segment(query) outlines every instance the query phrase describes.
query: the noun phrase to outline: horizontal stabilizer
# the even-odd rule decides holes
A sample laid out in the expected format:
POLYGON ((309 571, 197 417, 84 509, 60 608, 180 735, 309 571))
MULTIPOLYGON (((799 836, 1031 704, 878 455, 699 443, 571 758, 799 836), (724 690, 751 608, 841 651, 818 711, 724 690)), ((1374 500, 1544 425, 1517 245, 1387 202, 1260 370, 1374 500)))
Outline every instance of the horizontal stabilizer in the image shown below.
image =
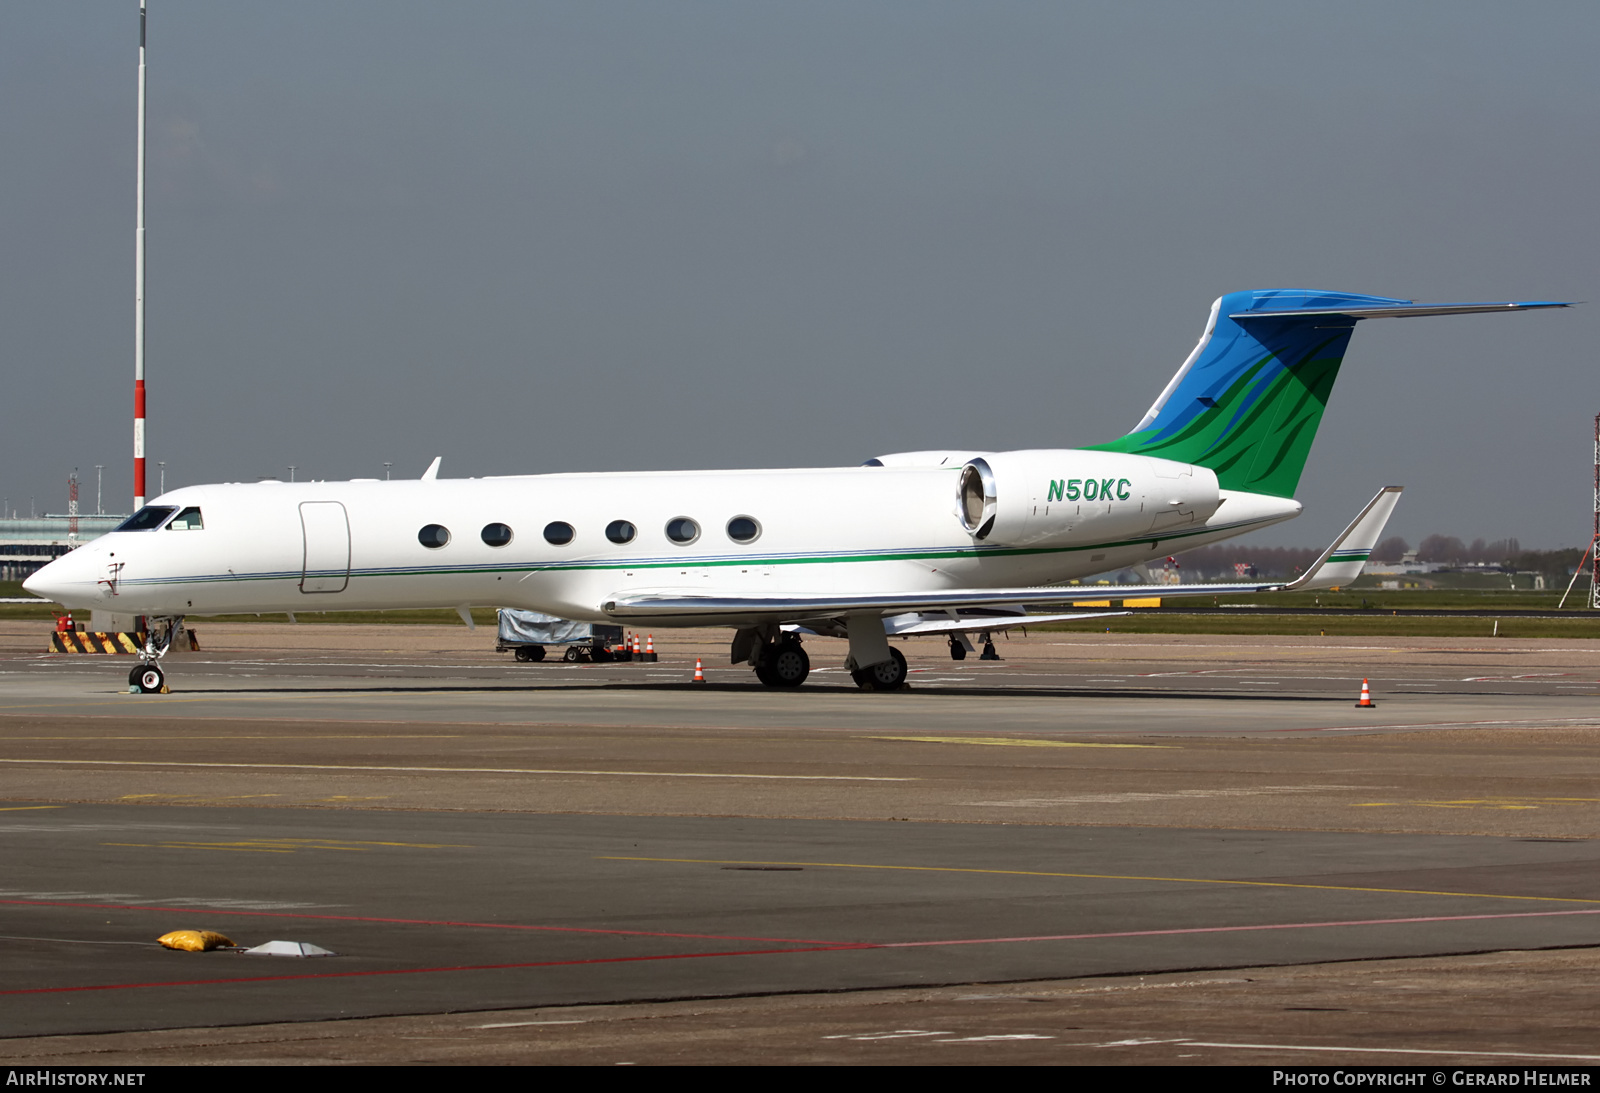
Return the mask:
POLYGON ((1323 316, 1348 318, 1354 320, 1385 317, 1418 317, 1486 313, 1500 313, 1570 307, 1572 302, 1556 301, 1522 301, 1514 302, 1454 303, 1421 305, 1405 302, 1366 306, 1290 308, 1267 308, 1231 313, 1229 317, 1235 320, 1299 319, 1323 316))

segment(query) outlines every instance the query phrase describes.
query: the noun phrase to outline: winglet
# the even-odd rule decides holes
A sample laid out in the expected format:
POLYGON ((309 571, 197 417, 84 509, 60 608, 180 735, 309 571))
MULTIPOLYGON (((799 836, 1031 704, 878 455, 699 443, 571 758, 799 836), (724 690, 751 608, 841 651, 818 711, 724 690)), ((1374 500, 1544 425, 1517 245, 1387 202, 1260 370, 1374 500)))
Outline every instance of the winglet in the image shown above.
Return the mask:
POLYGON ((1403 487, 1392 486, 1383 488, 1344 531, 1333 542, 1305 574, 1282 587, 1282 591, 1319 590, 1348 584, 1359 577, 1401 495, 1403 487))
POLYGON ((422 475, 420 480, 427 481, 431 481, 436 479, 442 462, 442 456, 436 456, 432 462, 422 475))

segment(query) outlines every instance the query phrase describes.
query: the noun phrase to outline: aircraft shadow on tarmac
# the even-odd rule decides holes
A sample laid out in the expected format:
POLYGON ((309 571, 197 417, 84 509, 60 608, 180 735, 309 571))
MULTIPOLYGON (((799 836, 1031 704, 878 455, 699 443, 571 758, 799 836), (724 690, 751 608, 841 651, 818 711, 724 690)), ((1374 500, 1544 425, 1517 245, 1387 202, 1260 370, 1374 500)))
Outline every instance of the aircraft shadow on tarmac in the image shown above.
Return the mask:
MULTIPOLYGON (((625 682, 604 682, 539 685, 425 685, 354 687, 212 687, 182 693, 191 695, 354 694, 438 694, 555 693, 615 690, 632 692, 765 693, 775 701, 818 694, 863 693, 855 685, 809 685, 803 689, 782 691, 764 687, 752 679, 752 683, 625 682)), ((1269 703, 1296 702, 1349 702, 1345 696, 1174 689, 1118 689, 1079 687, 912 686, 900 691, 885 694, 1006 698, 1025 697, 1050 698, 1106 698, 1245 701, 1269 703)))

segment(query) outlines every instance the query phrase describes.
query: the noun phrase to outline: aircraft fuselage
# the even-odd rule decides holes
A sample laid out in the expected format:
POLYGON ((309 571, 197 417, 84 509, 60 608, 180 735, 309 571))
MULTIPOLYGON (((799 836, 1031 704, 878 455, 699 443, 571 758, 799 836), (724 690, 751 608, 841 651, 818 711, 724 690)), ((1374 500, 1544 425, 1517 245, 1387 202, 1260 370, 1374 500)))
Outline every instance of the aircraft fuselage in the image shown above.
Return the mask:
MULTIPOLYGON (((57 561, 30 580, 29 589, 72 607, 161 616, 477 606, 521 607, 586 621, 606 621, 603 605, 616 595, 658 589, 744 595, 918 592, 1058 583, 1153 559, 1288 519, 1301 511, 1294 500, 1220 490, 1210 470, 1139 455, 1072 450, 980 453, 990 477, 986 527, 962 516, 959 478, 965 464, 777 470, 569 474, 471 479, 230 484, 184 487, 150 503, 173 511, 149 530, 112 532, 57 561)), ((673 626, 673 620, 632 619, 635 625, 673 626)), ((695 622, 741 624, 738 616, 695 622)))

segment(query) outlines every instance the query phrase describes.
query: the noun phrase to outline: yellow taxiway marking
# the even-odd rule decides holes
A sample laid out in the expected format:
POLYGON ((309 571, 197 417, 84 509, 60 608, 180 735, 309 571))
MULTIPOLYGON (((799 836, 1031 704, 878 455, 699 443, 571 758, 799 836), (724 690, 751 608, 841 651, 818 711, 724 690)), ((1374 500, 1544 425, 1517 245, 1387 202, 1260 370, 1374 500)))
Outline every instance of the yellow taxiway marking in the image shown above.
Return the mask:
POLYGON ((274 798, 282 795, 274 793, 234 795, 198 794, 163 794, 149 793, 123 795, 117 799, 126 800, 150 800, 154 799, 173 800, 240 800, 274 798))
POLYGON ((299 739, 322 740, 395 740, 414 739, 425 740, 462 738, 465 734, 290 734, 286 735, 268 734, 212 734, 202 735, 183 733, 179 734, 159 734, 108 736, 90 735, 10 736, 3 738, 8 742, 68 741, 88 742, 179 740, 295 740, 299 739))
POLYGON ((1395 802, 1366 802, 1353 804, 1352 807, 1420 807, 1439 808, 1521 810, 1537 809, 1547 804, 1577 804, 1600 803, 1600 799, 1593 798, 1545 797, 1504 797, 1477 799, 1423 799, 1395 802))
POLYGON ((201 849, 240 852, 294 853, 294 849, 280 849, 260 847, 166 843, 157 844, 117 843, 113 842, 101 845, 111 847, 170 849, 201 849))
POLYGON ((360 689, 331 689, 290 693, 282 692, 248 695, 224 693, 189 692, 181 696, 172 694, 159 696, 159 702, 152 696, 135 696, 123 691, 113 692, 113 697, 101 700, 92 700, 0 705, 0 711, 19 710, 78 709, 99 706, 127 706, 131 700, 134 707, 159 713, 158 708, 172 705, 222 701, 245 703, 253 702, 314 701, 329 699, 360 699, 367 700, 384 698, 413 700, 422 697, 447 697, 460 695, 460 689, 410 690, 398 693, 386 688, 360 689))
POLYGON ((59 805, 48 805, 46 806, 16 806, 0 807, 0 811, 20 811, 31 810, 54 809, 64 807, 59 805))
POLYGON ((458 774, 474 773, 499 774, 642 777, 753 780, 842 781, 861 782, 908 782, 920 779, 910 777, 690 772, 564 769, 501 768, 469 768, 361 765, 196 762, 148 760, 144 761, 95 759, 0 759, 2 764, 113 766, 264 770, 317 770, 355 772, 443 773, 458 774))
POLYGON ((1121 743, 1076 742, 1036 739, 992 737, 936 736, 868 736, 864 739, 897 741, 1031 747, 1167 749, 1178 748, 1171 745, 1145 745, 1121 743))
POLYGON ((597 860, 698 864, 774 866, 953 873, 1189 884, 1228 885, 1275 888, 1354 892, 1589 904, 1600 904, 1600 899, 1401 889, 1338 885, 1326 885, 1234 879, 1101 874, 949 867, 789 861, 761 861, 663 858, 636 856, 599 856, 597 860))
POLYGON ((264 838, 232 841, 208 842, 204 841, 176 840, 145 844, 140 843, 108 842, 103 846, 143 848, 209 850, 280 853, 293 853, 304 850, 350 851, 363 852, 373 847, 436 849, 470 848, 470 844, 433 844, 381 841, 352 841, 305 838, 264 838))

